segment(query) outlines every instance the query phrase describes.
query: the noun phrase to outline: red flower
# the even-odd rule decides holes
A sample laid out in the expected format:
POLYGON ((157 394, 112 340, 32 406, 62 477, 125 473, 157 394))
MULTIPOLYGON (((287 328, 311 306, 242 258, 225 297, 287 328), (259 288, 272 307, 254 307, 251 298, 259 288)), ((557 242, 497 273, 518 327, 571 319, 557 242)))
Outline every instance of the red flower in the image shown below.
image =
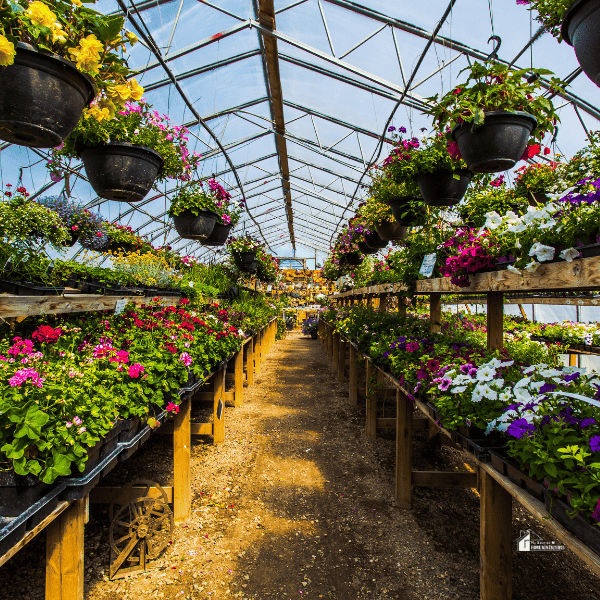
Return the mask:
POLYGON ((462 157, 457 143, 456 141, 449 144, 448 144, 447 148, 448 152, 453 159, 456 160, 460 160, 462 157))
POLYGON ((551 151, 550 148, 546 147, 544 149, 544 155, 546 155, 550 154, 551 151))
POLYGON ((538 144, 532 144, 527 146, 520 159, 521 160, 526 160, 535 156, 541 153, 541 146, 538 144))
POLYGON ((61 337, 62 333, 61 328, 54 329, 51 327, 46 325, 42 325, 32 334, 31 338, 39 342, 54 343, 61 337))
POLYGON ((454 95, 459 95, 462 91, 462 89, 460 88, 456 88, 453 92, 454 95))

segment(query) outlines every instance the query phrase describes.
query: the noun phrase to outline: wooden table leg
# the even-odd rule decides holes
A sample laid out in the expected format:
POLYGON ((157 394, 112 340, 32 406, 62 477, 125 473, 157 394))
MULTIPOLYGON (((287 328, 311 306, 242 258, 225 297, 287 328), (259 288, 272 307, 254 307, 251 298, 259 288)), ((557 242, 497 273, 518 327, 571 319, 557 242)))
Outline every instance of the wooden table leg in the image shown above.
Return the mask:
POLYGON ((377 391, 376 387, 377 381, 377 370, 372 364, 370 360, 367 360, 366 373, 366 418, 365 433, 367 437, 376 438, 377 431, 376 427, 377 423, 377 391))
POLYGON ((345 377, 346 353, 346 349, 347 343, 340 337, 339 349, 338 358, 338 380, 343 381, 345 377))
POLYGON ((349 399, 351 404, 358 404, 358 375, 357 356, 357 352, 355 348, 352 344, 349 344, 350 351, 349 352, 349 399))
POLYGON ((254 385, 254 354, 253 350, 254 344, 254 339, 252 337, 246 345, 246 377, 248 386, 254 385))
POLYGON ((238 407, 243 405, 243 387, 244 382, 243 363, 243 348, 236 353, 234 360, 234 406, 238 407))
POLYGON ((333 342, 334 344, 333 330, 330 326, 328 329, 327 342, 327 356, 329 360, 332 360, 333 356, 333 342))
POLYGON ((512 596, 512 496, 492 477, 480 468, 480 600, 511 600, 512 596))
POLYGON ((334 332, 333 337, 333 346, 332 353, 333 367, 334 371, 337 370, 339 359, 340 334, 334 332))
POLYGON ((85 497, 74 502, 46 528, 46 600, 83 600, 84 594, 84 525, 87 499, 85 497))
POLYGON ((226 366, 222 365, 213 377, 213 444, 216 445, 223 443, 225 436, 225 423, 224 418, 225 414, 225 404, 223 400, 226 366))
POLYGON ((260 371, 261 365, 262 341, 261 337, 261 332, 258 332, 255 338, 254 350, 255 372, 257 375, 260 371))
POLYGON ((436 292, 430 294, 430 333, 439 333, 441 329, 442 310, 441 293, 436 292))
POLYGON ((174 417, 173 446, 174 444, 174 515, 175 523, 181 523, 188 519, 191 513, 191 481, 190 477, 191 463, 191 427, 190 423, 191 403, 191 399, 187 398, 181 404, 178 412, 174 417))
POLYGON ((412 501, 412 423, 413 405, 401 390, 396 391, 397 412, 396 435, 396 462, 395 485, 395 506, 404 509, 410 509, 412 501))
POLYGON ((502 292, 487 292, 487 341, 488 349, 503 349, 503 322, 504 306, 503 301, 504 297, 502 292))

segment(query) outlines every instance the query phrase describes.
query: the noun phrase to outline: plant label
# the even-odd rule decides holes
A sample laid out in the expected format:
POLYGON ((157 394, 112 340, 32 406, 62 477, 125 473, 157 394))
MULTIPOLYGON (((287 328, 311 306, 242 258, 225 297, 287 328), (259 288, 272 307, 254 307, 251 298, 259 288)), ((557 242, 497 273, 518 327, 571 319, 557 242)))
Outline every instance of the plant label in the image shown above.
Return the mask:
POLYGON ((117 300, 115 307, 115 315, 118 315, 122 313, 128 301, 128 300, 124 298, 117 300))
POLYGON ((431 277, 435 266, 436 260, 436 253, 431 253, 433 254, 428 254, 424 256, 420 269, 419 273, 425 277, 431 277))
POLYGON ((218 420, 221 420, 223 409, 224 406, 222 401, 223 400, 219 399, 217 409, 217 416, 218 420))

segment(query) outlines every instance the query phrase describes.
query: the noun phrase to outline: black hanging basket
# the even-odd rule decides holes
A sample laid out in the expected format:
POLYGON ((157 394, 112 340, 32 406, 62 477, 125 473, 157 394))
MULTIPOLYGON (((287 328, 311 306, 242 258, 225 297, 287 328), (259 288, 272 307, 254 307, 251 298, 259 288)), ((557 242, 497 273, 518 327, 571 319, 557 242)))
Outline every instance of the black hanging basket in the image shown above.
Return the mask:
POLYGON ((118 201, 135 202, 142 200, 150 190, 164 163, 162 156, 154 150, 144 146, 131 144, 126 142, 109 142, 111 143, 92 146, 81 146, 78 151, 80 157, 83 161, 90 184, 96 193, 102 198, 118 201))
POLYGON ((68 231, 69 235, 69 238, 64 242, 64 246, 67 247, 73 247, 77 242, 79 238, 79 232, 70 230, 68 231))
POLYGON ((388 201, 388 202, 395 220, 400 226, 408 226, 412 225, 419 220, 421 216, 425 211, 424 207, 419 206, 419 209, 407 211, 407 204, 409 200, 414 200, 422 202, 423 198, 413 197, 396 197, 388 201))
POLYGON ((16 48, 15 60, 12 65, 0 67, 0 139, 15 144, 30 147, 44 148, 57 147, 74 130, 84 109, 95 97, 96 93, 92 78, 77 70, 73 63, 54 54, 38 52, 33 46, 18 42, 16 48))
POLYGON ((462 199, 465 194, 473 174, 470 170, 464 169, 452 171, 442 169, 431 173, 422 173, 417 176, 417 181, 421 193, 426 203, 431 206, 444 207, 454 206, 462 199))
POLYGON ((211 234, 206 240, 202 241, 202 245, 215 247, 224 245, 233 226, 231 225, 222 225, 216 222, 211 234))
POLYGON ((565 14, 561 28, 561 34, 566 43, 573 46, 578 61, 584 72, 596 85, 600 87, 600 0, 576 0, 565 14))
POLYGON ((530 136, 537 124, 537 120, 531 114, 524 112, 491 111, 485 113, 485 122, 473 132, 471 123, 465 123, 455 126, 452 132, 453 139, 457 141, 461 154, 470 170, 479 173, 491 173, 505 171, 514 167, 523 154, 530 136))
POLYGON ((351 252, 340 255, 340 265, 345 267, 354 266, 358 266, 362 263, 363 259, 362 255, 357 251, 351 252))
POLYGON ((378 249, 369 247, 367 243, 364 241, 359 241, 357 244, 358 248, 360 252, 366 255, 370 255, 378 253, 378 249))
POLYGON ((198 216, 189 210, 185 210, 177 215, 172 216, 175 226, 178 233, 182 238, 187 239, 196 240, 202 242, 211 235, 218 217, 217 213, 206 210, 200 210, 198 216))
POLYGON ((376 230, 380 237, 387 242, 388 241, 400 241, 407 237, 408 233, 408 227, 397 224, 399 223, 385 221, 376 225, 376 230))
POLYGON ((372 249, 377 250, 387 247, 387 241, 384 241, 376 231, 369 233, 363 233, 363 238, 368 247, 372 249))
POLYGON ((232 255, 233 255, 234 262, 240 271, 247 273, 253 273, 257 270, 258 262, 256 259, 256 252, 239 252, 233 251, 232 255))

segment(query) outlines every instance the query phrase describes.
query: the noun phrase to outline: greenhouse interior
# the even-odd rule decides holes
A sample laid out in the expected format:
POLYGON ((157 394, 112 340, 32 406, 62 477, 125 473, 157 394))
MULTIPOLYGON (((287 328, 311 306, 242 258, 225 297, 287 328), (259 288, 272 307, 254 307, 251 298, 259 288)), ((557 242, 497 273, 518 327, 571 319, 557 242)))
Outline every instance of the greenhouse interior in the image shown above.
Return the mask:
POLYGON ((245 0, 0 0, 0 581, 0 600, 197 600, 321 598, 340 600, 600 600, 600 0, 245 0))

